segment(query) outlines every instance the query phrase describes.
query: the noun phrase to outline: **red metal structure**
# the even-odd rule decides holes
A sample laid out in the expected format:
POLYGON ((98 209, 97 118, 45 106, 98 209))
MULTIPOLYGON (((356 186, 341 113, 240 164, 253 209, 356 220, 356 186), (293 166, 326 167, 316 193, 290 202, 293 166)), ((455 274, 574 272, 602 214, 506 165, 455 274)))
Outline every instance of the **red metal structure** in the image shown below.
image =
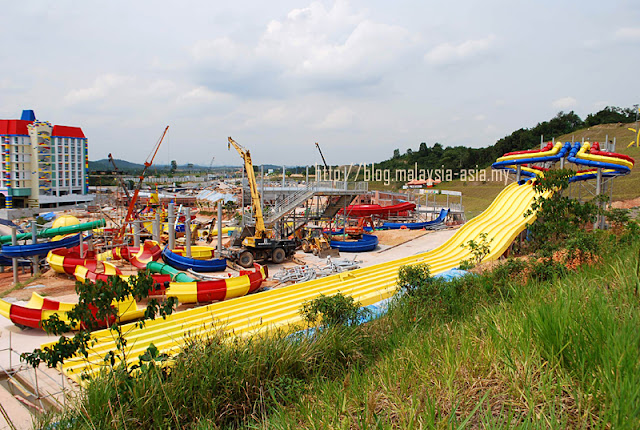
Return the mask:
POLYGON ((139 177, 139 181, 137 186, 129 203, 128 210, 123 224, 121 228, 118 236, 121 237, 124 235, 126 228, 127 224, 132 220, 132 216, 134 211, 136 202, 144 179, 144 176, 148 168, 152 165, 156 155, 163 140, 170 126, 166 126, 165 130, 144 164, 144 168, 139 177))

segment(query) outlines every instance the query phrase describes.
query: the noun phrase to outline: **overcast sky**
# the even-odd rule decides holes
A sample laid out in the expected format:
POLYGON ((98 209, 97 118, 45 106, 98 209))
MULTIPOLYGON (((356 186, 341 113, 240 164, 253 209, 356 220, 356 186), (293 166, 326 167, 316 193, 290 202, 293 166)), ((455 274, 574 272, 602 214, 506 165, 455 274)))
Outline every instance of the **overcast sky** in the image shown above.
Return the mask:
POLYGON ((574 110, 582 117, 607 105, 629 107, 640 101, 640 0, 529 1, 508 0, 408 1, 299 1, 273 0, 268 2, 154 1, 4 1, 2 6, 0 96, 0 119, 19 118, 22 109, 34 109, 38 118, 56 124, 81 126, 90 141, 90 160, 105 158, 108 153, 135 162, 143 162, 167 125, 171 128, 155 162, 166 165, 170 160, 208 165, 215 155, 215 164, 240 164, 238 154, 227 150, 227 135, 251 150, 255 164, 312 164, 321 161, 313 143, 319 142, 329 164, 372 162, 389 158, 395 149, 417 148, 420 142, 486 147, 519 127, 531 127, 563 110, 574 110))

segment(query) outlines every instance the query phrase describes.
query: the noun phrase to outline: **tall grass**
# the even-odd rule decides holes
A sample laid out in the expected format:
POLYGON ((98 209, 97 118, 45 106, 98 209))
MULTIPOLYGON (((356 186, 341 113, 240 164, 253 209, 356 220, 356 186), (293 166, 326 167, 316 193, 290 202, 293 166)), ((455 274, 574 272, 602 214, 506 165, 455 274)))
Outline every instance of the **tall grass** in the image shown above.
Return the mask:
POLYGON ((361 326, 336 326, 305 337, 281 332, 241 339, 218 334, 192 340, 169 367, 161 362, 149 362, 134 378, 119 369, 93 380, 73 408, 60 416, 49 416, 41 422, 41 428, 56 420, 59 428, 188 428, 207 429, 230 428, 272 429, 360 428, 640 428, 640 347, 637 251, 632 247, 618 255, 602 259, 610 263, 592 267, 583 266, 572 273, 556 264, 512 260, 481 276, 465 277, 446 284, 429 280, 428 288, 401 296, 386 316, 361 326))

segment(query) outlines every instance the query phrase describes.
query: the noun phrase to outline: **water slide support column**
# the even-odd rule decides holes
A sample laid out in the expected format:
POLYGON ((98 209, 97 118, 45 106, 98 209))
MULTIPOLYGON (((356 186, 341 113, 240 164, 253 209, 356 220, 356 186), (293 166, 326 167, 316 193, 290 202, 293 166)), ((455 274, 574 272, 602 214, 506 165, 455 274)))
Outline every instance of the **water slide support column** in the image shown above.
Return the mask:
POLYGON ((222 249, 222 200, 219 200, 217 210, 218 214, 217 223, 218 232, 217 241, 217 257, 220 258, 222 257, 221 251, 222 249))
MULTIPOLYGON (((39 267, 39 256, 35 255, 34 257, 33 255, 33 272, 34 276, 38 276, 40 272, 39 267)), ((37 244, 37 225, 35 221, 35 220, 31 222, 32 232, 32 244, 37 244)))
POLYGON ((175 229, 174 225, 175 219, 175 208, 174 203, 169 203, 168 208, 168 228, 169 240, 168 242, 169 250, 173 250, 175 247, 175 229))
POLYGON ((191 208, 187 207, 185 211, 185 238, 186 254, 187 258, 191 258, 191 208))
MULTIPOLYGON (((13 282, 15 286, 16 284, 17 286, 19 280, 18 277, 18 263, 17 258, 12 258, 13 282)), ((15 246, 17 245, 17 235, 16 228, 14 225, 12 228, 11 226, 12 245, 15 246)))
POLYGON ((159 243, 160 241, 160 216, 159 212, 156 211, 155 216, 155 218, 153 222, 153 240, 159 243))

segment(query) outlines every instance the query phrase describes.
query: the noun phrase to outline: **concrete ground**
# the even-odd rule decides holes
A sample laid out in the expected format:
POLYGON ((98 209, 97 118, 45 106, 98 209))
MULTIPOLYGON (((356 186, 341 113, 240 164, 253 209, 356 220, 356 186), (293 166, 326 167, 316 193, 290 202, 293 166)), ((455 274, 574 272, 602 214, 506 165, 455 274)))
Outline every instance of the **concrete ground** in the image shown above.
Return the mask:
MULTIPOLYGON (((361 253, 341 253, 340 259, 355 259, 361 261, 360 268, 386 262, 431 250, 445 242, 456 232, 458 228, 449 228, 444 230, 428 231, 412 231, 406 230, 386 232, 380 232, 380 243, 374 251, 361 253)), ((5 369, 9 369, 10 365, 15 368, 19 360, 19 353, 29 352, 38 347, 43 343, 56 340, 57 336, 49 336, 40 330, 32 329, 22 330, 5 318, 0 316, 0 366, 5 369), (10 353, 9 347, 13 349, 14 353, 10 353)), ((6 400, 9 408, 13 411, 7 411, 18 428, 30 428, 31 422, 30 416, 25 408, 18 402, 6 400)), ((326 259, 321 259, 311 254, 306 254, 300 251, 296 253, 296 258, 310 265, 321 266, 326 264, 326 259)), ((31 293, 29 288, 13 292, 5 299, 24 305, 31 293)), ((273 276, 279 269, 297 266, 295 262, 288 261, 282 264, 269 264, 269 273, 273 276)), ((62 289, 58 296, 54 293, 48 296, 63 301, 73 302, 76 296, 62 289)), ((263 284, 267 287, 277 287, 282 285, 276 281, 268 280, 263 284)), ((0 414, 0 430, 8 427, 0 414)), ((41 278, 36 283, 45 284, 48 280, 41 278)), ((6 391, 0 386, 0 394, 6 395, 6 391)), ((34 287, 37 292, 46 286, 34 287)))

